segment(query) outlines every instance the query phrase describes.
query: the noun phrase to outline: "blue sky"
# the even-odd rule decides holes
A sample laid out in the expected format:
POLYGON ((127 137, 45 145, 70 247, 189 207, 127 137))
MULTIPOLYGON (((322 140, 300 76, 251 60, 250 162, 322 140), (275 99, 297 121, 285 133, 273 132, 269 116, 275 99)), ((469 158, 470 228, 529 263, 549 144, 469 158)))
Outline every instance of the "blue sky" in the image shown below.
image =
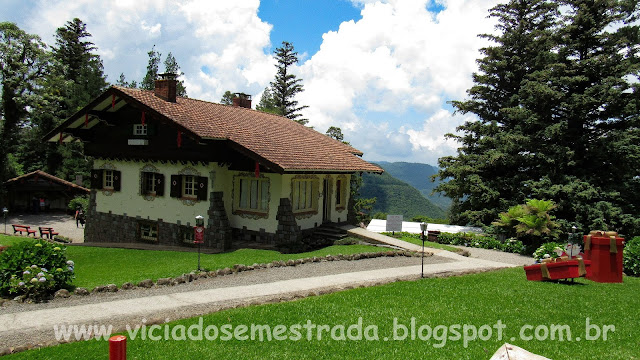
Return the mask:
POLYGON ((0 0, 3 11, 1 20, 15 22, 25 31, 40 35, 45 42, 52 44, 55 29, 76 16, 85 22, 103 61, 108 80, 114 82, 122 72, 128 80, 140 80, 145 73, 148 52, 154 44, 163 57, 171 51, 185 73, 184 80, 190 97, 217 102, 225 91, 244 92, 254 96, 254 106, 275 74, 273 51, 284 41, 291 41, 299 55, 300 62, 293 70, 303 81, 305 91, 297 96, 300 104, 309 105, 303 113, 317 131, 324 132, 331 126, 341 127, 346 139, 363 152, 366 160, 422 162, 435 165, 439 157, 454 154, 458 144, 443 137, 465 121, 474 120, 472 115, 455 114, 447 101, 465 98, 481 47, 488 44, 476 34, 493 32, 493 20, 487 18, 488 10, 497 4, 497 0, 186 0, 178 2, 169 0, 116 0, 107 2, 90 0, 0 0))

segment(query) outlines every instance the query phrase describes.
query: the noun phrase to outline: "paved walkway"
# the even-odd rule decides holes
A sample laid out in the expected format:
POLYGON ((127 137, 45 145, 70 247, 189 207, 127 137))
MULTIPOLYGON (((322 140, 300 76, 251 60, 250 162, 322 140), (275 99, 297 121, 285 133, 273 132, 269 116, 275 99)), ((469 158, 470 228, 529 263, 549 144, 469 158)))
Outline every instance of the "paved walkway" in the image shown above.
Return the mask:
MULTIPOLYGON (((71 306, 40 308, 0 315, 0 352, 3 346, 20 346, 38 344, 51 344, 55 342, 53 326, 63 324, 90 325, 97 324, 112 325, 115 331, 123 331, 128 325, 133 327, 142 323, 143 319, 162 319, 157 321, 161 323, 167 317, 173 320, 201 315, 228 308, 275 301, 279 301, 362 286, 371 286, 403 280, 418 280, 421 275, 421 265, 406 266, 306 277, 237 286, 189 291, 184 291, 167 294, 97 302, 71 306)), ((425 277, 435 277, 465 274, 516 266, 515 265, 475 258, 464 257, 447 251, 429 249, 430 252, 437 252, 436 258, 447 258, 424 266, 425 277)), ((394 240, 393 244, 412 250, 419 246, 387 237, 386 241, 394 240)), ((358 261, 353 261, 353 267, 357 268, 358 261)))

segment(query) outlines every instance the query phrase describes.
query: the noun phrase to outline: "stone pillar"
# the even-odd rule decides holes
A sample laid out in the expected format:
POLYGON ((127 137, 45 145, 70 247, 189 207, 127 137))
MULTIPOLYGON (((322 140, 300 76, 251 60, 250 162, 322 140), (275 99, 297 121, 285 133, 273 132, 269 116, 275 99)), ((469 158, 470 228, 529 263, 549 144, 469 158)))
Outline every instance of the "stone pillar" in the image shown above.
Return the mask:
POLYGON ((208 223, 205 232, 205 247, 216 248, 223 251, 228 250, 231 246, 232 231, 224 205, 223 196, 223 192, 211 192, 210 197, 210 207, 208 211, 208 223))
POLYGON ((289 198, 281 198, 276 217, 278 221, 278 228, 276 232, 275 240, 276 246, 277 246, 286 250, 293 250, 302 247, 302 233, 297 224, 294 214, 293 214, 291 202, 289 198))
POLYGON ((96 231, 99 231, 98 227, 100 226, 97 217, 98 215, 96 209, 96 190, 92 189, 90 193, 89 200, 89 205, 85 217, 86 223, 85 221, 84 240, 86 242, 90 242, 95 241, 96 231))

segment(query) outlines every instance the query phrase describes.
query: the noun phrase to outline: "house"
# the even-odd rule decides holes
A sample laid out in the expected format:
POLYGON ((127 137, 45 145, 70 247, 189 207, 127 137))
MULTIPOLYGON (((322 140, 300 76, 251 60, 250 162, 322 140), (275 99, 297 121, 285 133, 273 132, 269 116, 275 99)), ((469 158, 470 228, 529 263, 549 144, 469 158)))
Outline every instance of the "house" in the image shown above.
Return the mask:
POLYGON ((176 96, 176 79, 170 74, 163 74, 152 91, 113 86, 47 135, 46 140, 63 143, 77 141, 85 142, 85 153, 95 159, 91 179, 91 195, 85 234, 85 242, 146 242, 173 246, 193 243, 194 216, 204 215, 206 228, 204 246, 221 250, 229 249, 232 241, 245 240, 283 247, 299 244, 304 237, 326 222, 344 223, 347 219, 351 175, 358 172, 382 173, 382 169, 361 159, 362 152, 284 117, 252 110, 250 97, 243 95, 235 98, 233 106, 219 104, 176 96))
POLYGON ((37 170, 30 173, 10 179, 3 183, 6 190, 7 197, 3 203, 13 212, 32 212, 36 213, 42 211, 66 211, 70 200, 77 196, 89 195, 90 190, 78 185, 52 175, 40 170, 37 170))

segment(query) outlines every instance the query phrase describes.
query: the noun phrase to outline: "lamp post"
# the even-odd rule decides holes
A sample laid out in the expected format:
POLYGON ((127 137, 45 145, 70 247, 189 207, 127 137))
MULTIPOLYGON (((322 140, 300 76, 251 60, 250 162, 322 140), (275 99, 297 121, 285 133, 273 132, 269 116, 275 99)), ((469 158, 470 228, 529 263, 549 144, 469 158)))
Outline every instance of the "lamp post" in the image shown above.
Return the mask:
POLYGON ((423 221, 420 225, 421 231, 422 248, 421 267, 421 278, 424 278, 424 257, 425 237, 425 233, 429 234, 428 233, 428 224, 424 222, 423 221))
POLYGON ((194 228, 194 243, 198 244, 198 263, 197 270, 199 271, 201 270, 200 263, 200 253, 201 245, 204 241, 204 220, 203 216, 199 215, 195 217, 196 222, 196 226, 194 228))
POLYGON ((5 235, 7 233, 6 230, 6 222, 8 211, 9 210, 5 207, 1 210, 3 211, 4 223, 4 231, 5 235))
POLYGON ((570 247, 568 255, 570 260, 572 258, 573 248, 575 238, 575 234, 577 229, 576 225, 572 226, 571 236, 569 242, 569 247, 570 247))

